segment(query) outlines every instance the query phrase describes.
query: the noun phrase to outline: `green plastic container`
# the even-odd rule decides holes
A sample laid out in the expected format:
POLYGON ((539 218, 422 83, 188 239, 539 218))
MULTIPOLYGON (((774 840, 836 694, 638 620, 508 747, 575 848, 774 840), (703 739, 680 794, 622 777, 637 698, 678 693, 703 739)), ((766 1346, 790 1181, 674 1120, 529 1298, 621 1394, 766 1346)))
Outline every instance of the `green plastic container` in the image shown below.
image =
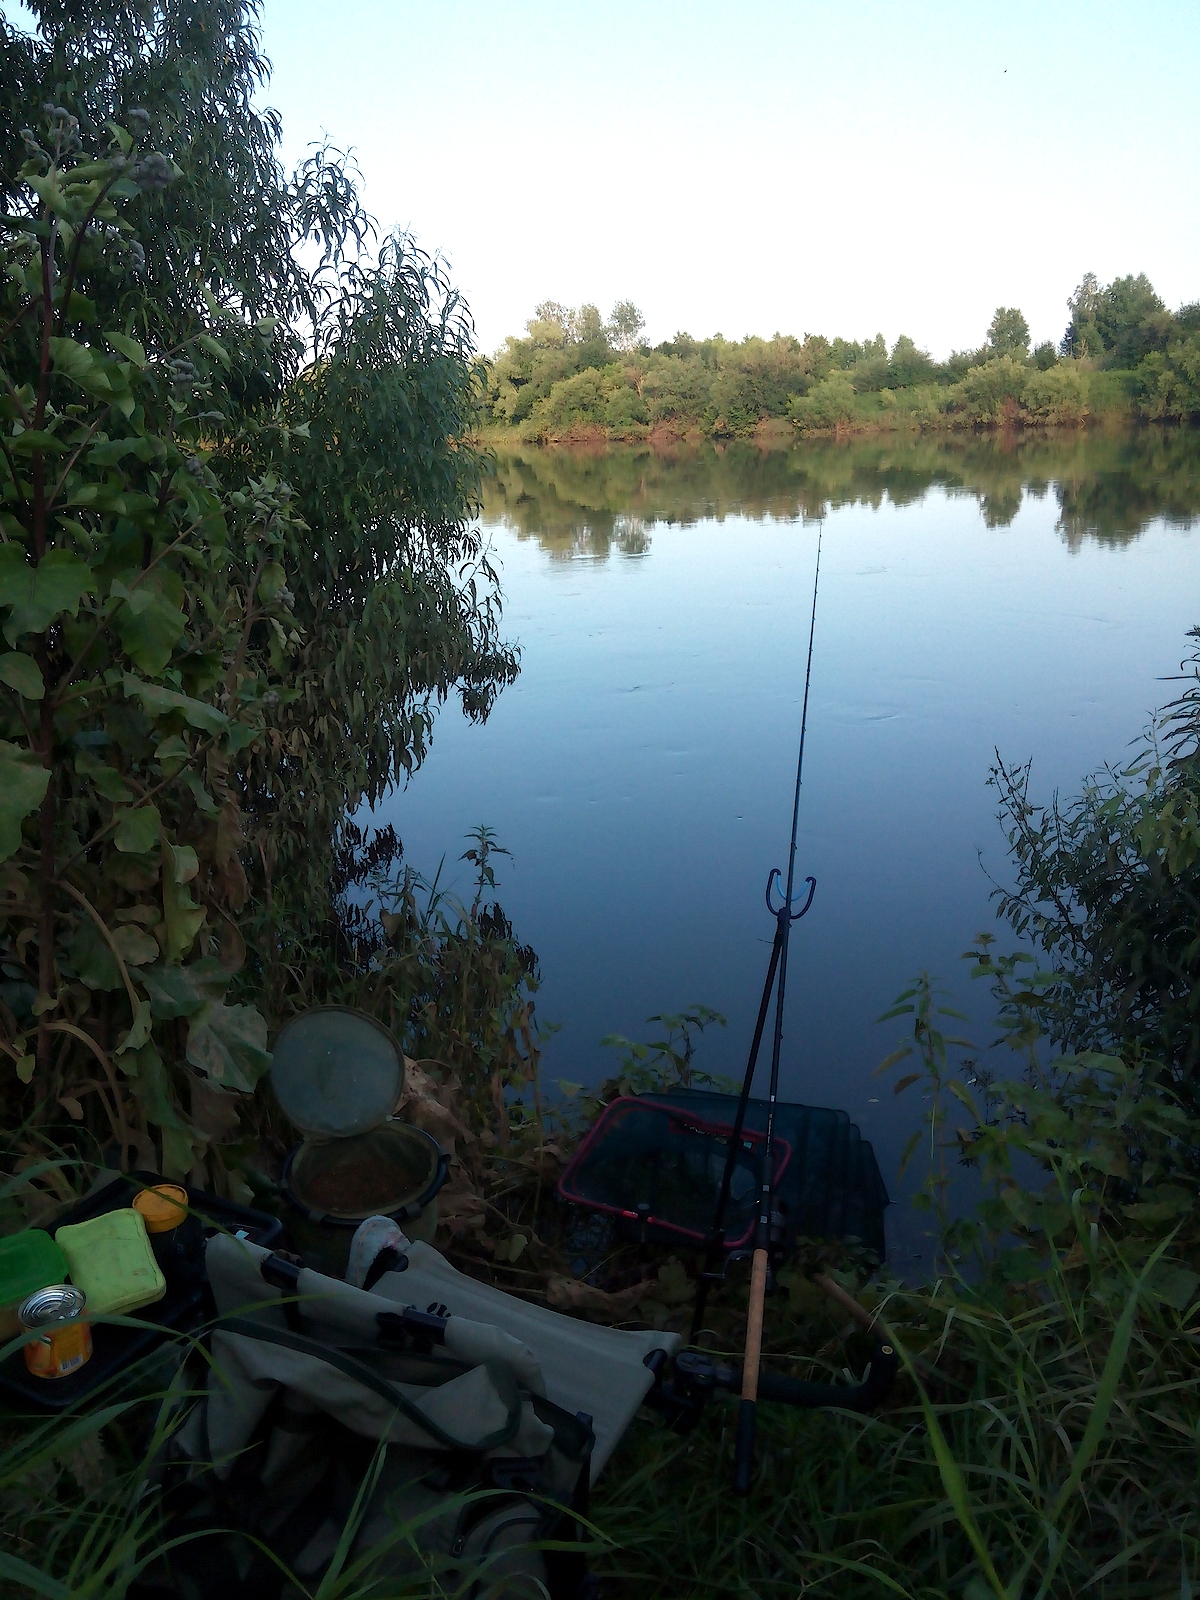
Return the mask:
POLYGON ((85 1292, 88 1313, 123 1315, 160 1300, 167 1287, 150 1244, 143 1217, 130 1207, 109 1211, 82 1222, 60 1227, 55 1236, 67 1263, 73 1284, 85 1292))
POLYGON ((0 1340, 6 1341, 17 1336, 20 1328, 16 1309, 27 1296, 46 1286, 63 1282, 67 1276, 67 1264, 62 1252, 49 1234, 41 1229, 28 1229, 0 1240, 0 1340))

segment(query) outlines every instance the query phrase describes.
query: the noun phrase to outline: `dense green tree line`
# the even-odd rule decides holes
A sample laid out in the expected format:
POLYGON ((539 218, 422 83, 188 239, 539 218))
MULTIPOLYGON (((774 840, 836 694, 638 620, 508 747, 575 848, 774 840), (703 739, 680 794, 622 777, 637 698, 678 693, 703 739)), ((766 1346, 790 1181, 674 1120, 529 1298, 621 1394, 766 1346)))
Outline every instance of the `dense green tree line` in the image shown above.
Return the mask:
POLYGON ((858 341, 819 335, 695 339, 685 332, 655 346, 639 341, 642 317, 629 301, 619 303, 606 323, 594 305, 571 309, 552 301, 539 304, 523 338, 510 336, 489 367, 487 415, 492 426, 517 429, 526 440, 553 441, 602 432, 611 438, 640 438, 651 433, 745 435, 767 422, 791 423, 799 433, 988 425, 1074 425, 1113 411, 1179 421, 1200 414, 1200 304, 1169 312, 1144 274, 1117 279, 1103 288, 1090 273, 1068 300, 1071 318, 1059 347, 1047 342, 1031 350, 1028 322, 1017 307, 997 307, 982 345, 937 362, 905 334, 889 349, 882 335, 858 341))

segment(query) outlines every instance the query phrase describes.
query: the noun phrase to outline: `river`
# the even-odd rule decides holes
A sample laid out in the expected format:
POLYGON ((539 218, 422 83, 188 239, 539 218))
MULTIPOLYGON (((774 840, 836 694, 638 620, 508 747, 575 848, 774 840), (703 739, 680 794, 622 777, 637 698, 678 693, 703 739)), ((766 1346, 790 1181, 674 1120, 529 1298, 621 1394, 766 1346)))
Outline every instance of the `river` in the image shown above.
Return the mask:
MULTIPOLYGON (((469 893, 465 831, 484 821, 513 854, 499 863, 499 897, 517 932, 541 957, 540 1018, 560 1026, 544 1047, 544 1078, 596 1082, 610 1067, 602 1035, 651 1036, 645 1019, 698 1002, 724 1013, 729 1026, 705 1034, 696 1064, 740 1078, 774 928, 762 901, 768 869, 785 865, 818 530, 823 542, 798 867, 819 880, 812 910, 794 933, 782 1082, 786 1097, 846 1109, 873 1143, 894 1199, 913 1186, 896 1180, 899 1152, 923 1111, 917 1086, 898 1100, 873 1070, 903 1029, 874 1021, 915 973, 927 968, 946 984, 987 1060, 989 999, 959 959, 979 929, 997 931, 988 875, 1006 876, 1006 854, 987 777, 996 747, 1009 760, 1033 759, 1033 794, 1071 793, 1085 774, 1122 756, 1164 698, 1200 616, 1200 434, 1144 431, 1045 438, 885 439, 764 450, 742 443, 661 453, 630 447, 597 452, 525 449, 498 454, 482 517, 505 588, 505 633, 523 649, 522 673, 481 727, 444 708, 426 765, 375 812, 400 832, 410 864, 469 893)), ((903 1205, 888 1214, 892 1256, 915 1264, 925 1248, 903 1205)))

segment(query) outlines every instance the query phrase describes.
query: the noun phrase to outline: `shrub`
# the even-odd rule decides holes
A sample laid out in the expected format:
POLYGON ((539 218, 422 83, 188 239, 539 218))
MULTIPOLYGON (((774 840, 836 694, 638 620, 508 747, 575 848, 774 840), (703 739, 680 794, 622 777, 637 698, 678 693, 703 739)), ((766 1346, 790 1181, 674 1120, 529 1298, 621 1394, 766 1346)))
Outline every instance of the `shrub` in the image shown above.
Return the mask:
POLYGON ((1183 420, 1200 414, 1200 335, 1193 333, 1170 344, 1166 351, 1152 351, 1138 366, 1138 384, 1145 413, 1153 418, 1183 420))
POLYGON ((1026 417, 1038 423, 1072 425, 1082 423, 1089 416, 1090 375, 1072 359, 1065 359, 1054 366, 1028 373, 1022 397, 1022 411, 1026 417))
POLYGON ((966 422, 975 423, 1011 422, 1015 420, 1030 371, 1024 361, 1007 354, 970 368, 951 393, 948 406, 966 422))
POLYGON ((603 419, 607 427, 619 431, 644 425, 649 421, 649 409, 644 400, 631 385, 623 384, 608 395, 604 406, 603 419))
POLYGON ((811 389, 807 395, 794 398, 788 405, 788 414, 800 434, 834 429, 850 421, 857 413, 855 385, 844 372, 836 371, 831 373, 811 389))
POLYGON ((597 369, 587 369, 572 376, 555 382, 546 397, 534 407, 531 417, 531 425, 540 438, 550 438, 567 432, 580 425, 602 425, 604 418, 606 387, 604 376, 597 369))

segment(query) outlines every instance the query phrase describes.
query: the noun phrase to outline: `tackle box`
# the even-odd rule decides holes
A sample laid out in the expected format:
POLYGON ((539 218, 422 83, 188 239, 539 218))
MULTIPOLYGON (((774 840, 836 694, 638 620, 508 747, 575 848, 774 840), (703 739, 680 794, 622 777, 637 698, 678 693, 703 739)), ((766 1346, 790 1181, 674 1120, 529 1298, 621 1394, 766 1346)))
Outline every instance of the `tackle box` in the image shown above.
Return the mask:
MULTIPOLYGON (((240 1235, 270 1250, 283 1241, 283 1224, 277 1217, 194 1189, 189 1192, 189 1214, 176 1231, 176 1246, 162 1265, 167 1284, 164 1298, 130 1315, 143 1326, 129 1327, 100 1323, 92 1324, 93 1355, 77 1372, 55 1380, 37 1378, 28 1371, 21 1350, 0 1364, 0 1403, 12 1410, 59 1413, 71 1409, 112 1377, 148 1353, 171 1333, 195 1330, 215 1314, 204 1268, 204 1242, 217 1231, 240 1235)), ((148 1172, 115 1178, 59 1215, 46 1231, 52 1235, 60 1227, 92 1219, 114 1209, 129 1207, 140 1188, 162 1184, 162 1177, 148 1172)))

